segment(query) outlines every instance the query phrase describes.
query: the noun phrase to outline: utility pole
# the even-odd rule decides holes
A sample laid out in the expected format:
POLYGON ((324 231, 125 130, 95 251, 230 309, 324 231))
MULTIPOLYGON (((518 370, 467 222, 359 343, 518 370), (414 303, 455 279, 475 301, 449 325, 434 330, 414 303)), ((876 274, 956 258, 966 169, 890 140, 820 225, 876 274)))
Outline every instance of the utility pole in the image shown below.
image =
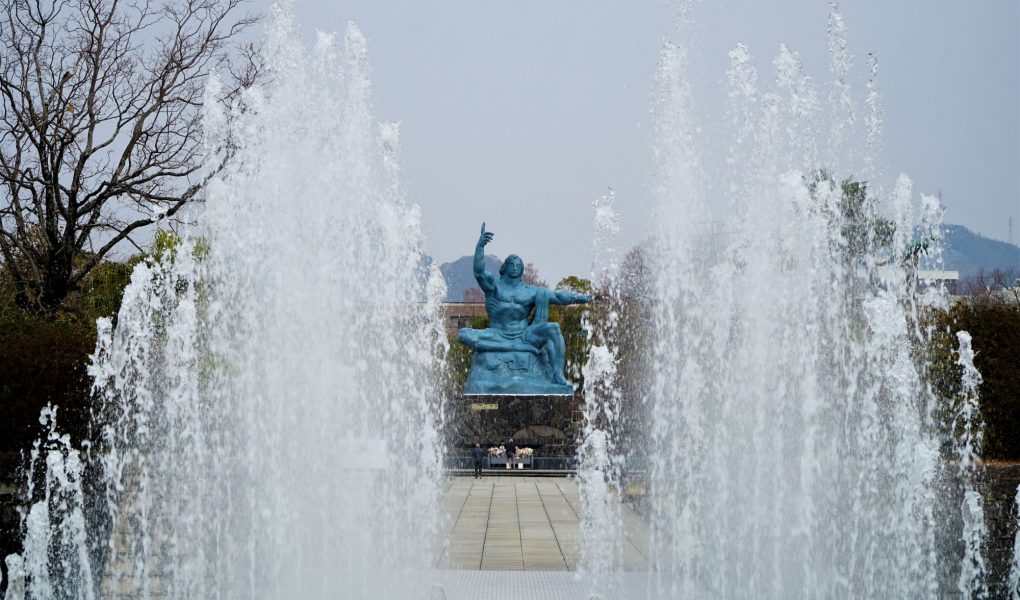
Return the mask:
MULTIPOLYGON (((1008 242, 1011 246, 1014 242, 1013 235, 1013 218, 1011 215, 1008 219, 1008 242)), ((1013 283, 1014 293, 1016 294, 1020 294, 1020 272, 1013 283)), ((1017 296, 1018 303, 1020 303, 1020 295, 1017 296)), ((1020 267, 1020 263, 1016 266, 1020 267)))

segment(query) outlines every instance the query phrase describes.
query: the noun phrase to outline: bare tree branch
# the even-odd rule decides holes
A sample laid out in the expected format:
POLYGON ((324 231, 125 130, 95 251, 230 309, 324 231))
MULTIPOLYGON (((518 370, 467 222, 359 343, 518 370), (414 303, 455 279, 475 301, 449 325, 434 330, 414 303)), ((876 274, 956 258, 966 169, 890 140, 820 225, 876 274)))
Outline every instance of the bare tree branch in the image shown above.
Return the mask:
POLYGON ((207 77, 216 70, 232 77, 219 100, 231 103, 264 72, 255 45, 233 46, 258 18, 241 12, 242 0, 180 0, 156 4, 148 0, 0 0, 0 171, 0 269, 16 285, 18 304, 40 313, 52 311, 120 242, 132 242, 130 236, 158 220, 153 215, 172 216, 200 195, 209 175, 194 183, 200 171, 201 127, 200 113, 207 77), (125 209, 143 216, 122 221, 125 209))
POLYGON ((966 299, 971 305, 980 307, 1003 306, 1020 310, 1020 271, 1013 269, 995 269, 989 272, 982 269, 973 276, 960 280, 957 285, 958 294, 966 299))

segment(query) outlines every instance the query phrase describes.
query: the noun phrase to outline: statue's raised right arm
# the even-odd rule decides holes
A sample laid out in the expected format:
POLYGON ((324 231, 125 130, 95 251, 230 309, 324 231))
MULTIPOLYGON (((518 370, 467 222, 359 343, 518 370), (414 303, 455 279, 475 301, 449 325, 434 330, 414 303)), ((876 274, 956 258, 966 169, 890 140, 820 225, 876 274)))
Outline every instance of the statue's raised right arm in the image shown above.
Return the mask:
POLYGON ((473 264, 473 269, 476 280, 480 288, 485 292, 495 291, 495 276, 489 273, 484 270, 484 248, 488 243, 492 241, 494 234, 485 230, 485 223, 483 222, 481 228, 481 233, 475 249, 473 264))

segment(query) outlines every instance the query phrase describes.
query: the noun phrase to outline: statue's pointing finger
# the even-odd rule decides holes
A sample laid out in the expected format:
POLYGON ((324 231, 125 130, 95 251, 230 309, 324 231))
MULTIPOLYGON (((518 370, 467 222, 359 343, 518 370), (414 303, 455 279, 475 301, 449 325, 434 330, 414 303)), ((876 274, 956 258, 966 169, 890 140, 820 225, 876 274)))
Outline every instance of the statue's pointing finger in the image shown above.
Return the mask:
POLYGON ((494 233, 490 232, 486 232, 485 228, 485 224, 483 221, 481 229, 481 237, 480 242, 484 245, 492 241, 493 237, 494 237, 494 233))

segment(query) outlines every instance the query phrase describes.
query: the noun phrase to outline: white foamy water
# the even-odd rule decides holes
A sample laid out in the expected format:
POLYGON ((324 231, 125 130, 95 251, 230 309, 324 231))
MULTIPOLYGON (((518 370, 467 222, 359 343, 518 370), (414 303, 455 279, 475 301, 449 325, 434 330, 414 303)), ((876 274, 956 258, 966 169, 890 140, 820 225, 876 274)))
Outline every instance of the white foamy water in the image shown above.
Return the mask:
POLYGON ((578 451, 577 481, 581 502, 579 535, 580 557, 578 575, 588 598, 618 598, 625 594, 619 575, 623 556, 624 528, 620 493, 623 458, 620 442, 621 424, 621 394, 619 389, 617 334, 621 298, 618 275, 619 267, 616 240, 620 229, 619 218, 614 206, 615 194, 611 192, 594 202, 594 254, 592 282, 599 295, 591 311, 598 313, 596 318, 585 322, 590 344, 588 360, 582 369, 584 380, 583 426, 578 451))
POLYGON ((962 539, 964 546, 964 555, 957 584, 961 597, 986 597, 988 592, 986 580, 988 569, 982 550, 988 531, 984 516, 983 498, 975 488, 973 478, 977 466, 982 435, 978 398, 978 388, 981 382, 981 377, 974 364, 974 353, 971 336, 965 331, 958 331, 957 364, 962 368, 961 389, 962 400, 954 414, 953 422, 955 455, 959 458, 958 469, 963 486, 963 499, 961 510, 963 517, 962 539))
POLYGON ((847 29, 834 6, 829 28, 832 90, 825 101, 794 50, 781 45, 768 75, 759 75, 747 47, 738 45, 730 54, 731 147, 725 164, 710 163, 702 149, 720 142, 701 133, 688 66, 689 48, 667 43, 660 58, 655 97, 657 200, 654 216, 655 309, 651 318, 654 343, 650 373, 651 550, 657 598, 906 598, 983 594, 981 499, 970 483, 970 461, 977 446, 972 439, 958 439, 951 456, 940 458, 940 438, 931 417, 937 401, 925 379, 926 366, 920 352, 931 335, 921 318, 926 307, 947 306, 945 290, 937 283, 921 281, 912 249, 920 239, 937 255, 941 210, 934 198, 922 196, 923 211, 914 218, 912 181, 900 175, 891 194, 877 196, 878 184, 865 190, 843 183, 862 162, 870 172, 874 161, 852 155, 857 147, 876 149, 881 126, 876 59, 870 61, 864 144, 854 138, 857 121, 847 29), (943 471, 963 482, 966 500, 954 510, 964 524, 965 549, 942 548, 936 539, 936 508, 953 501, 936 476, 943 471))
POLYGON ((1012 558, 1009 574, 1007 580, 1007 589, 1012 600, 1020 599, 1020 486, 1018 486, 1013 509, 1014 513, 1016 531, 1014 539, 1012 558))
MULTIPOLYGON (((441 415, 437 381, 444 338, 438 311, 445 289, 437 271, 421 268, 422 242, 417 210, 404 203, 397 180, 398 129, 378 126, 372 119, 365 37, 351 24, 342 38, 321 35, 313 49, 301 46, 288 15, 275 8, 268 31, 269 84, 246 91, 241 108, 207 103, 205 121, 209 167, 230 155, 226 166, 210 183, 201 223, 172 253, 135 269, 115 330, 103 322, 92 371, 98 396, 97 419, 103 442, 92 451, 103 463, 106 505, 85 509, 109 511, 112 527, 102 561, 90 563, 84 554, 75 567, 46 560, 46 547, 75 545, 75 508, 53 516, 53 502, 35 505, 29 517, 29 540, 22 560, 24 577, 8 587, 8 598, 428 598, 437 529, 441 415), (34 522, 48 520, 55 528, 36 537, 34 522), (78 576, 75 590, 56 586, 78 576)), ((48 464, 50 474, 73 470, 75 466, 48 464)))

